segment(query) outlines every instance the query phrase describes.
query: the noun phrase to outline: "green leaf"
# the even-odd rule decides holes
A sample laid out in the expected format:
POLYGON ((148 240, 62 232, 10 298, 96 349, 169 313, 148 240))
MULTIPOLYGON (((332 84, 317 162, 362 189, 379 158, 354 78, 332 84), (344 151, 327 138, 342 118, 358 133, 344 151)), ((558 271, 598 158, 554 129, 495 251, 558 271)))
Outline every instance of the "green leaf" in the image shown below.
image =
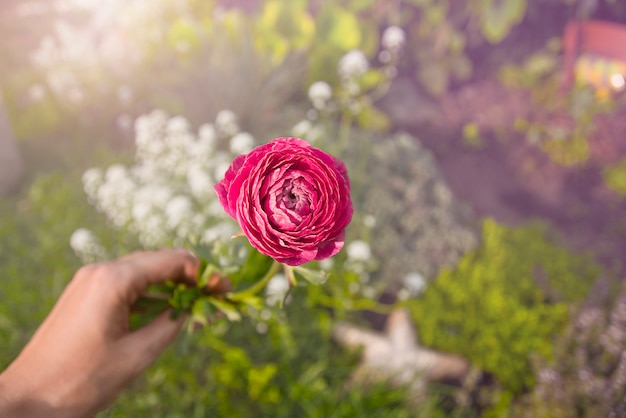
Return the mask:
POLYGON ((242 317, 240 312, 236 308, 235 306, 228 302, 220 300, 213 298, 208 298, 211 304, 217 308, 221 312, 231 321, 235 322, 240 321, 242 317))
POLYGON ((306 280, 313 284, 318 285, 324 284, 328 278, 328 274, 323 271, 311 270, 304 267, 298 266, 294 268, 294 272, 299 275, 306 280))
POLYGON ((361 41, 361 32, 359 22, 356 15, 342 8, 332 4, 328 3, 323 11, 318 24, 319 36, 327 43, 343 51, 347 51, 352 49, 359 48, 361 41))
POLYGON ((131 330, 135 330, 147 324, 164 311, 170 307, 170 305, 168 301, 164 299, 158 299, 140 298, 133 304, 129 320, 129 326, 131 330))
POLYGON ((258 295, 247 295, 243 297, 242 297, 236 301, 243 304, 254 308, 258 310, 260 310, 264 308, 263 298, 262 300, 258 295))
POLYGON ((276 63, 280 62, 290 50, 306 47, 313 41, 315 34, 315 23, 308 10, 306 1, 295 1, 269 0, 264 3, 262 14, 256 19, 256 26, 254 32, 256 45, 262 51, 268 51, 276 63))
POLYGON ((202 263, 205 260, 201 260, 201 268, 198 272, 199 275, 197 283, 197 288, 205 288, 209 283, 212 276, 219 272, 218 268, 214 265, 206 262, 202 263))
POLYGON ((560 57, 553 53, 544 52, 540 52, 533 55, 527 59, 524 65, 524 69, 534 76, 543 76, 552 72, 557 68, 560 63, 560 57))
POLYGON ((250 398, 254 400, 259 399, 262 393, 269 383, 271 379, 275 376, 278 371, 278 367, 274 364, 270 363, 260 367, 254 368, 248 371, 248 389, 250 398))
POLYGON ((376 107, 372 106, 367 106, 362 109, 361 113, 359 113, 358 118, 359 125, 364 129, 369 130, 383 132, 389 129, 391 124, 389 119, 383 112, 379 111, 376 107))
POLYGON ((380 70, 369 69, 358 82, 363 90, 367 90, 371 89, 375 87, 381 83, 383 79, 383 75, 380 70))
POLYGON ((265 275, 270 268, 273 262, 273 259, 267 256, 262 254, 257 250, 248 244, 248 254, 246 259, 242 266, 237 271, 232 273, 229 277, 235 286, 239 286, 243 284, 248 284, 256 282, 265 275))
POLYGON ((479 14, 482 18, 481 31, 483 35, 490 43, 494 44, 502 41, 510 32, 511 28, 522 20, 526 11, 526 0, 482 0, 479 4, 479 14))
POLYGON ((215 309, 212 304, 209 297, 201 297, 196 300, 193 304, 191 309, 192 319, 195 322, 205 326, 208 325, 208 319, 212 317, 215 313, 215 309))
POLYGON ((200 289, 194 287, 190 288, 183 284, 179 284, 174 290, 170 299, 169 300, 170 305, 175 309, 181 311, 189 311, 193 305, 195 301, 201 294, 200 289))
POLYGON ((358 48, 363 51, 366 56, 373 56, 377 53, 379 46, 380 38, 378 22, 369 20, 360 20, 359 24, 361 36, 361 40, 358 48))
POLYGON ((198 32, 192 23, 179 17, 171 26, 167 35, 167 41, 172 48, 176 48, 179 44, 183 43, 190 48, 197 48, 200 42, 198 32))

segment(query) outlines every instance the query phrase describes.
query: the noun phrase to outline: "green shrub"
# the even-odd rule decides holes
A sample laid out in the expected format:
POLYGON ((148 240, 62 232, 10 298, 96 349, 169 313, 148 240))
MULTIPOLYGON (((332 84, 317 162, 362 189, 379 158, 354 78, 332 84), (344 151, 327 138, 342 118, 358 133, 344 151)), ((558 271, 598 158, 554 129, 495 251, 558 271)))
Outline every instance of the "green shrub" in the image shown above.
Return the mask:
POLYGON ((603 171, 603 176, 604 182, 609 189, 612 190, 620 195, 626 195, 626 159, 623 159, 611 165, 605 167, 603 171))
POLYGON ((283 319, 268 323, 267 333, 259 333, 256 324, 248 320, 226 329, 219 323, 187 337, 183 337, 170 349, 102 416, 150 416, 157 410, 160 417, 196 417, 217 416, 240 417, 266 416, 277 417, 337 417, 380 416, 401 418, 415 416, 406 406, 404 390, 395 390, 382 385, 365 392, 346 386, 356 360, 355 355, 341 349, 332 342, 330 335, 331 318, 327 310, 303 308, 306 304, 304 289, 300 289, 283 312, 283 319))
MULTIPOLYGON (((294 416, 331 417, 378 416, 404 418, 416 416, 407 405, 405 391, 382 385, 365 392, 346 386, 358 357, 340 348, 330 338, 333 316, 328 308, 312 307, 308 299, 314 296, 302 287, 292 293, 293 301, 277 317, 262 325, 252 321, 231 325, 220 319, 209 327, 188 336, 184 335, 101 416, 130 417, 135 416, 184 417, 225 416, 240 417, 259 416, 290 417, 294 416)), ((77 226, 87 225, 114 254, 121 253, 138 247, 131 239, 107 226, 102 219, 87 203, 77 175, 70 173, 57 173, 40 177, 18 201, 0 201, 0 276, 3 282, 0 292, 0 371, 15 357, 50 310, 57 298, 80 264, 69 246, 69 238, 77 226)), ((438 407, 435 399, 428 407, 436 413, 438 407)))
POLYGON ((0 368, 4 367, 16 355, 35 329, 51 308, 54 302, 79 265, 78 259, 74 256, 69 247, 69 237, 75 228, 74 223, 81 218, 87 220, 92 210, 86 203, 81 204, 81 190, 61 175, 51 175, 35 182, 26 196, 16 202, 5 200, 0 208, 0 276, 2 280, 0 291, 0 327, 4 332, 0 332, 0 368))
POLYGON ((506 390, 516 394, 533 385, 534 381, 531 359, 535 354, 549 359, 553 352, 553 337, 563 329, 568 320, 568 303, 584 298, 591 282, 597 277, 598 268, 586 258, 574 255, 551 241, 548 237, 546 228, 538 224, 516 229, 509 229, 487 219, 483 225, 483 244, 478 250, 465 256, 454 270, 444 270, 426 291, 422 298, 412 305, 412 312, 418 327, 420 338, 425 345, 466 356, 472 363, 495 376, 506 390))

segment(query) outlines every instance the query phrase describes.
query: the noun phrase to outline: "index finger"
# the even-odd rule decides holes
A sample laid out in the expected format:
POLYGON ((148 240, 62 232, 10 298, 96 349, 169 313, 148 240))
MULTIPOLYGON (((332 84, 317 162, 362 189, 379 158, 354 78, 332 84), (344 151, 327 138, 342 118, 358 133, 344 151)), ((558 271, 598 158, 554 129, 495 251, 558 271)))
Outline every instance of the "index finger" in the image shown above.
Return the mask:
POLYGON ((195 282, 199 264, 199 260, 190 252, 186 250, 176 249, 163 249, 154 251, 145 251, 137 252, 121 258, 114 262, 121 267, 121 278, 120 282, 125 283, 126 290, 132 303, 141 296, 146 290, 149 285, 161 283, 165 282, 169 280, 181 282, 195 282))

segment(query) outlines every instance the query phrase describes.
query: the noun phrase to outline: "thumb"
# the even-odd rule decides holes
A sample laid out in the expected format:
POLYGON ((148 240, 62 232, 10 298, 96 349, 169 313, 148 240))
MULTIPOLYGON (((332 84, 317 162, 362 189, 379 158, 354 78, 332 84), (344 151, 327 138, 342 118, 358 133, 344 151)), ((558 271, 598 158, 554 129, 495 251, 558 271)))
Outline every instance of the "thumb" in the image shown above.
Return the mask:
POLYGON ((179 332, 186 318, 186 314, 174 319, 171 318, 171 310, 167 310, 143 327, 129 334, 125 338, 125 344, 128 344, 129 352, 136 357, 133 364, 138 374, 149 366, 174 340, 179 332))

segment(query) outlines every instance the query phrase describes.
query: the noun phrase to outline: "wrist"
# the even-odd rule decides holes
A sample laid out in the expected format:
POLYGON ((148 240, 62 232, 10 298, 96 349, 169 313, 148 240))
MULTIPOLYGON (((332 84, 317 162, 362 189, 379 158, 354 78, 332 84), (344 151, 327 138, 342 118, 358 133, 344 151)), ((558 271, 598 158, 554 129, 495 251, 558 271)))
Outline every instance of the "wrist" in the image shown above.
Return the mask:
POLYGON ((51 391, 44 388, 38 388, 34 383, 33 376, 28 377, 22 376, 10 367, 0 374, 0 417, 13 417, 17 418, 28 417, 66 418, 83 417, 88 416, 80 411, 80 408, 63 405, 60 401, 54 399, 51 395, 51 391))
POLYGON ((18 378, 12 374, 10 370, 5 370, 0 376, 0 416, 23 417, 40 415, 47 412, 44 403, 31 399, 28 388, 23 380, 18 378))

